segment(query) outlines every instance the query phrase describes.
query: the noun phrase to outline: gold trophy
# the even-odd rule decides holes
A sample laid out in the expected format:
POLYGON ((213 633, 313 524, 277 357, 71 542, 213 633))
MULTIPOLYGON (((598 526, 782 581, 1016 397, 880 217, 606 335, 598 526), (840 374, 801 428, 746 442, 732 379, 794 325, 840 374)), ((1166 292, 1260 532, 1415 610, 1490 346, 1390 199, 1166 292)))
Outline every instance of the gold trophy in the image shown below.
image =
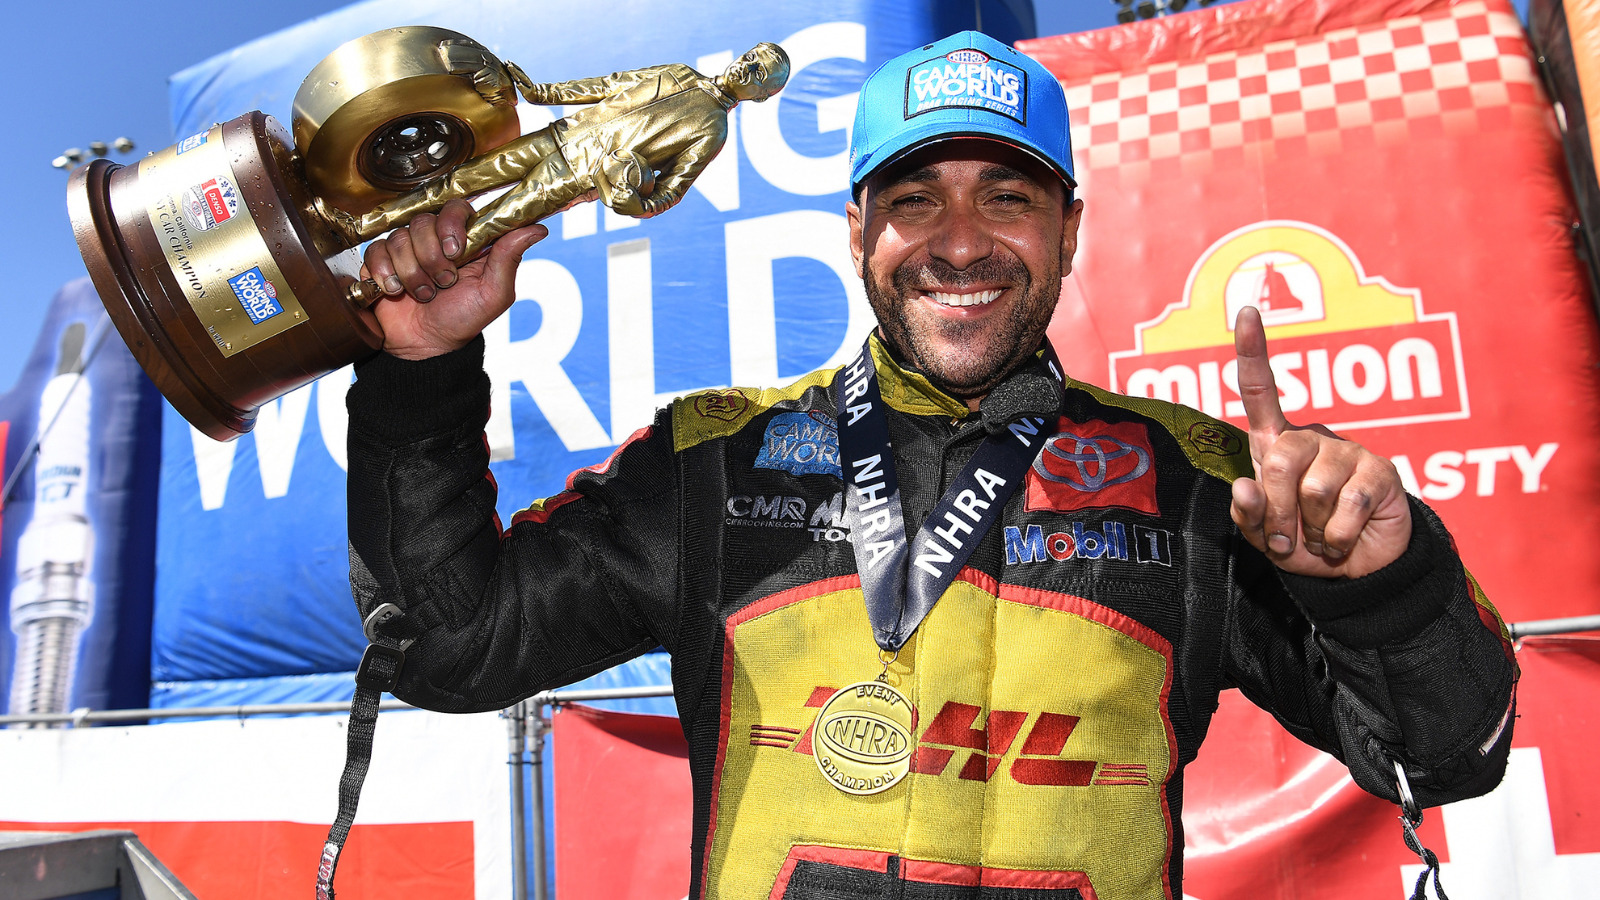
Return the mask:
POLYGON ((478 255, 498 236, 596 197, 624 216, 650 217, 674 206, 727 139, 727 113, 739 100, 764 100, 782 88, 790 72, 787 56, 775 44, 759 44, 716 78, 673 64, 542 85, 466 36, 440 28, 405 26, 368 35, 339 47, 312 70, 295 96, 291 137, 275 119, 254 110, 126 167, 99 158, 74 172, 68 187, 69 213, 87 269, 112 319, 143 369, 178 412, 208 437, 227 441, 252 429, 259 406, 381 348, 382 332, 368 308, 381 294, 376 284, 361 277, 359 244, 449 202, 510 186, 510 190, 476 212, 461 259, 478 255), (537 131, 521 136, 515 109, 518 92, 535 104, 591 104, 537 131))

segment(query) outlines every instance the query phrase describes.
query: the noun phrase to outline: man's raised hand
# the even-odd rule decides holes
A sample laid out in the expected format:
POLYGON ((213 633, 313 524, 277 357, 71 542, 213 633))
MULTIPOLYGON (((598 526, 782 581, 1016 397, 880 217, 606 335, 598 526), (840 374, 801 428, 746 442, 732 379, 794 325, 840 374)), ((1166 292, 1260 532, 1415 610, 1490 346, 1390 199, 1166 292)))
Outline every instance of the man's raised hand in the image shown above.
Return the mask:
POLYGON ((1248 541, 1286 572, 1321 577, 1358 577, 1375 571, 1398 558, 1409 545, 1412 524, 1409 505, 1396 469, 1389 461, 1319 425, 1295 426, 1285 419, 1268 357, 1265 333, 1259 312, 1253 306, 1240 309, 1235 327, 1238 385, 1249 422, 1250 451, 1258 477, 1237 479, 1233 486, 1232 517, 1248 541))
POLYGON ((466 345, 515 301, 515 271, 525 250, 549 234, 544 225, 525 226, 501 237, 481 257, 465 262, 455 259, 465 245, 467 227, 474 210, 465 200, 453 200, 437 214, 419 214, 407 225, 370 244, 364 255, 363 275, 376 281, 385 295, 371 307, 384 333, 384 351, 406 359, 423 359, 446 353, 466 345))

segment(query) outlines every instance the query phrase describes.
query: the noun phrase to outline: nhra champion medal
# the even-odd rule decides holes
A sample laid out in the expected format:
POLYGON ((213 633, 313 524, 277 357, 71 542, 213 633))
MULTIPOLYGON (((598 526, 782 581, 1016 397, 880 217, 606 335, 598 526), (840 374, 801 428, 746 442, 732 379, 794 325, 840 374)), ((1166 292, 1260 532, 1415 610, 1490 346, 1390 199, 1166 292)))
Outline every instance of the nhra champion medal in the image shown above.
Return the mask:
POLYGON ((884 681, 874 680, 849 685, 834 693, 821 709, 815 730, 813 755, 822 774, 838 789, 847 793, 865 795, 882 792, 899 782, 909 771, 912 742, 913 715, 910 703, 904 695, 884 681))

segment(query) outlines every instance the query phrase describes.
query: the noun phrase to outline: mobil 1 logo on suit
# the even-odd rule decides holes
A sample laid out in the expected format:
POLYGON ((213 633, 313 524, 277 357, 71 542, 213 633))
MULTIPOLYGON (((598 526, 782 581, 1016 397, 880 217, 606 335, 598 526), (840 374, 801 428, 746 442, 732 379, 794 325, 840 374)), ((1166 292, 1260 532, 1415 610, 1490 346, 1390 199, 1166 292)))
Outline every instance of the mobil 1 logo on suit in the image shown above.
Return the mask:
POLYGON ((1013 565, 1081 560, 1100 560, 1171 566, 1173 538, 1169 530, 1114 520, 1100 522, 1074 521, 1049 525, 1033 524, 1004 527, 1004 541, 1006 564, 1013 565))
POLYGON ((1171 532, 1118 518, 1098 520, 1089 511, 1101 509, 1121 509, 1152 516, 1160 516, 1156 493, 1156 468, 1147 426, 1136 422, 1109 423, 1098 420, 1078 422, 1062 417, 1026 475, 1026 511, 1031 512, 1073 513, 1073 518, 1045 523, 1005 526, 1003 537, 1007 565, 1062 563, 1071 560, 1125 562, 1172 566, 1172 539, 1171 532))

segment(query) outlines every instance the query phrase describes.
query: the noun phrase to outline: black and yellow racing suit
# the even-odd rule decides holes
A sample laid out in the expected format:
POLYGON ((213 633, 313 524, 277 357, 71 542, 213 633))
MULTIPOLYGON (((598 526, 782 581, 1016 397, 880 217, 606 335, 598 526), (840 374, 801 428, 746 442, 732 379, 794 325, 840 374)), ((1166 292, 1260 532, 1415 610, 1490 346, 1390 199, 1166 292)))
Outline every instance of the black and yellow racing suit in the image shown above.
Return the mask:
MULTIPOLYGON (((1070 380, 1053 434, 990 532, 887 672, 916 709, 910 775, 879 795, 850 796, 824 780, 811 751, 817 709, 837 687, 876 678, 883 669, 867 618, 843 509, 831 369, 779 390, 711 390, 677 400, 601 465, 575 473, 566 490, 500 523, 484 433, 490 393, 479 342, 445 357, 414 363, 380 355, 362 365, 350 393, 349 518, 353 588, 363 615, 380 601, 400 606, 414 635, 396 696, 441 711, 491 711, 661 646, 669 651, 694 791, 692 898, 1176 898, 1181 892, 1183 767, 1195 758, 1222 689, 1236 686, 1301 739, 1342 759, 1365 789, 1393 800, 1393 758, 1402 759, 1421 802, 1430 805, 1484 793, 1500 781, 1508 751, 1515 667, 1506 633, 1431 511, 1413 500, 1414 536, 1402 558, 1361 580, 1326 581, 1283 574, 1244 541, 1229 517, 1230 482, 1252 468, 1244 434, 1186 407, 1119 396, 1070 380)), ((873 344, 908 528, 916 529, 982 439, 981 418, 873 344)))

